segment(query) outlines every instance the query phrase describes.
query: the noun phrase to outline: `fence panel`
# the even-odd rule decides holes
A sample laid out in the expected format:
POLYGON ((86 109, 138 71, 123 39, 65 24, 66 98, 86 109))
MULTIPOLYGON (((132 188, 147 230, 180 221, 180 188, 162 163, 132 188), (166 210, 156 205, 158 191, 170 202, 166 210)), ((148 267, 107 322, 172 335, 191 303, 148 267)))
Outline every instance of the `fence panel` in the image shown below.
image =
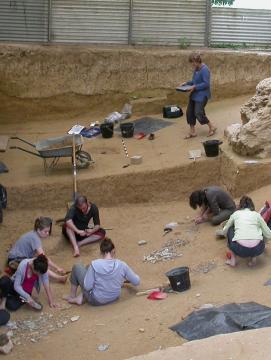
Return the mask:
POLYGON ((47 42, 48 36, 48 0, 0 0, 0 41, 14 41, 23 42, 27 41, 36 42, 47 42))
POLYGON ((213 7, 212 11, 211 34, 210 39, 211 45, 224 44, 240 44, 251 45, 266 46, 271 45, 271 10, 245 9, 219 7, 213 7))
POLYGON ((184 48, 186 45, 199 46, 204 46, 206 41, 206 17, 208 4, 208 0, 147 0, 133 0, 132 42, 136 44, 157 45, 179 45, 184 48))
POLYGON ((129 19, 130 0, 70 0, 52 0, 51 40, 54 42, 77 42, 88 43, 111 44, 128 44, 129 19))

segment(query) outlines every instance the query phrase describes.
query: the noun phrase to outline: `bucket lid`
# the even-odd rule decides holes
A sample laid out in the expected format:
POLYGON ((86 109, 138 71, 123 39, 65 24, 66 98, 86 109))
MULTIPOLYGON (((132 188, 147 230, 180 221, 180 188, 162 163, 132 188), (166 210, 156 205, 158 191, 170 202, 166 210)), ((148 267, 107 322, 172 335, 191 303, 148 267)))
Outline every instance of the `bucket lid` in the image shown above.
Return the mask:
POLYGON ((189 272, 189 268, 187 267, 179 267, 177 268, 171 269, 170 271, 166 272, 165 276, 166 275, 168 277, 179 275, 181 275, 185 273, 189 272))
POLYGON ((207 140, 203 142, 203 144, 208 146, 209 145, 221 145, 223 142, 221 140, 213 139, 211 140, 207 140))

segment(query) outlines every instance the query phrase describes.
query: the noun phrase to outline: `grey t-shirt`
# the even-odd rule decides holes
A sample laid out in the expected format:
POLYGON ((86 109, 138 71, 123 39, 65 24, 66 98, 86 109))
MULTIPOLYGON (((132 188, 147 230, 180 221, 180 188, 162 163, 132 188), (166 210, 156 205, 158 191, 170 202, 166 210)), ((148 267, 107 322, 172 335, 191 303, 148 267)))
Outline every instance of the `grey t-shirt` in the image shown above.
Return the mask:
POLYGON ((8 259, 22 258, 27 258, 29 259, 34 257, 37 250, 37 249, 42 248, 42 245, 41 240, 36 231, 31 231, 21 236, 16 242, 10 251, 8 257, 8 259))
POLYGON ((229 210, 233 212, 236 208, 236 206, 234 202, 229 193, 228 193, 221 188, 217 186, 211 186, 206 188, 205 187, 205 192, 208 204, 211 210, 214 215, 218 215, 221 210, 225 210, 225 209, 229 210))

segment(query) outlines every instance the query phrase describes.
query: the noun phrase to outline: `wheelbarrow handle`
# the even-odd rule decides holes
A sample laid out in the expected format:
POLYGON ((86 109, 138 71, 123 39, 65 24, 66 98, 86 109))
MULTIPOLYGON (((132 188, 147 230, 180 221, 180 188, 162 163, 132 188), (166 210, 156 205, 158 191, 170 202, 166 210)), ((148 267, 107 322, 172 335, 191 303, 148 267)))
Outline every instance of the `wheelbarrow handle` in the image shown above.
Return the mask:
POLYGON ((35 145, 19 137, 10 137, 10 139, 16 139, 21 141, 35 148, 35 145))
POLYGON ((39 154, 33 152, 20 147, 15 146, 11 146, 8 148, 13 149, 18 149, 22 151, 26 152, 41 158, 45 158, 39 154))

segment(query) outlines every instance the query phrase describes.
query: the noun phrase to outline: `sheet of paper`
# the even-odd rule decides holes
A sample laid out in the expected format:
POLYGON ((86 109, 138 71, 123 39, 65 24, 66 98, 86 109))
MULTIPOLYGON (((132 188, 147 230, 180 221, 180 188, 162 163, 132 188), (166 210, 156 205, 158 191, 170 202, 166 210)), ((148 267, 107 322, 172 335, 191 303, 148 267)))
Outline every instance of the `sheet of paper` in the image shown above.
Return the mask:
POLYGON ((73 126, 68 132, 68 134, 72 135, 75 134, 80 134, 80 133, 84 128, 86 126, 79 125, 77 124, 73 126))

